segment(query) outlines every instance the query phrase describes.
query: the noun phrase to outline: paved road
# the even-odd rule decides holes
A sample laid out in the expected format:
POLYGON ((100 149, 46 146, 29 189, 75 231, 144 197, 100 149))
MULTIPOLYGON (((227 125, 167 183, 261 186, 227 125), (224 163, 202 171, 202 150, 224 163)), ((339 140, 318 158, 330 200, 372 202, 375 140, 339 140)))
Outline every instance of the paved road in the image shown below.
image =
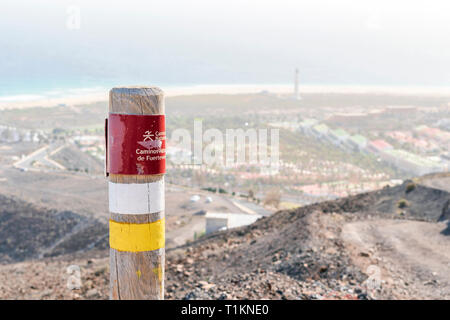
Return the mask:
POLYGON ((62 165, 51 159, 48 156, 55 153, 64 146, 59 143, 53 143, 53 144, 42 147, 28 155, 24 158, 14 163, 14 167, 25 170, 36 170, 36 166, 32 166, 37 162, 43 166, 47 169, 51 169, 66 170, 62 165))
POLYGON ((232 203, 238 206, 245 213, 249 213, 258 214, 262 216, 268 216, 272 214, 272 212, 257 204, 240 199, 234 199, 233 198, 232 203))

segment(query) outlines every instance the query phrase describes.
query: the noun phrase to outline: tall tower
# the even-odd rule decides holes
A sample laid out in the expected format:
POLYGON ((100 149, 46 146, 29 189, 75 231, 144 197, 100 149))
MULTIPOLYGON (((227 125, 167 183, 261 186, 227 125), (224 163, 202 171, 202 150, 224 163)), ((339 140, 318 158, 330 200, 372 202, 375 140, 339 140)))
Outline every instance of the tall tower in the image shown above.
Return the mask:
POLYGON ((297 100, 301 100, 300 94, 299 91, 299 71, 297 67, 295 70, 294 94, 294 99, 297 100))

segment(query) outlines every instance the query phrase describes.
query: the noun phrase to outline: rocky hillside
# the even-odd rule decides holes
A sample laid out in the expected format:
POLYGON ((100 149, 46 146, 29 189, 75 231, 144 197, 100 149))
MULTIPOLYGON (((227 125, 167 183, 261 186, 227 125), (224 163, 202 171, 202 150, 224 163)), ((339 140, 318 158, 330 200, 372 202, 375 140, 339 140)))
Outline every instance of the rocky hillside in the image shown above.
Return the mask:
POLYGON ((94 219, 85 217, 70 211, 64 211, 60 212, 37 207, 29 203, 13 198, 0 195, 0 263, 7 263, 26 260, 73 253, 82 250, 88 250, 92 248, 108 248, 107 237, 108 231, 107 226, 94 219))
MULTIPOLYGON (((355 299, 378 298, 394 298, 398 296, 396 289, 388 286, 374 291, 366 286, 368 275, 353 263, 354 259, 341 236, 343 226, 350 222, 371 219, 392 219, 437 221, 446 209, 450 196, 447 192, 419 185, 410 180, 401 185, 337 200, 320 203, 288 211, 281 211, 244 228, 214 234, 203 238, 188 246, 168 253, 169 264, 167 294, 168 298, 204 299, 231 298, 274 298, 289 299, 334 298, 355 299)), ((371 253, 361 252, 356 254, 368 258, 371 253)))
POLYGON ((50 157, 56 161, 67 169, 71 171, 75 171, 88 172, 92 174, 102 174, 104 170, 104 163, 88 154, 83 152, 75 146, 71 145, 65 147, 61 150, 55 154, 50 157))
POLYGON ((439 219, 439 221, 450 221, 450 200, 449 200, 444 204, 443 208, 442 213, 439 219))
POLYGON ((390 213, 394 215, 399 215, 409 219, 429 221, 439 221, 445 209, 444 209, 450 198, 449 193, 443 190, 429 187, 410 180, 408 180, 401 185, 390 188, 386 188, 367 194, 370 204, 364 209, 368 211, 375 211, 381 213, 390 213))
MULTIPOLYGON (((450 241, 438 220, 447 216, 450 193, 407 180, 403 185, 275 213, 248 226, 204 236, 193 243, 166 251, 166 299, 377 299, 450 297, 450 281, 447 275, 450 247, 450 241), (367 266, 375 266, 383 271, 382 285, 373 288, 367 266), (357 243, 366 234, 370 235, 370 242, 357 243)), ((40 260, 0 266, 0 297, 14 298, 63 299, 106 299, 108 292, 108 250, 85 250, 93 247, 106 248, 105 237, 106 227, 73 213, 40 211, 16 200, 0 198, 1 211, 0 238, 3 261, 23 260, 28 257, 54 256, 40 260), (69 291, 65 288, 66 266, 76 264, 82 268, 83 280, 82 289, 69 291), (31 275, 22 271, 30 268, 38 271, 31 275), (21 238, 21 229, 30 233, 21 238), (97 252, 93 259, 92 252, 97 252)))

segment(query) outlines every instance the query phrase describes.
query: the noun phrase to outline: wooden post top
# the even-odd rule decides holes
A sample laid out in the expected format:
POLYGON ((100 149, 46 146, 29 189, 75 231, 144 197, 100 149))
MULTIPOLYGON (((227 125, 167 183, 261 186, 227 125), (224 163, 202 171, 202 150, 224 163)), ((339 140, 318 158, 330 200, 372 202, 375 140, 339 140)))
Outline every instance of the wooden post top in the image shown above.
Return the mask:
POLYGON ((109 93, 109 112, 112 113, 127 114, 150 115, 163 114, 165 113, 164 98, 164 92, 159 88, 155 86, 119 86, 111 89, 109 93))

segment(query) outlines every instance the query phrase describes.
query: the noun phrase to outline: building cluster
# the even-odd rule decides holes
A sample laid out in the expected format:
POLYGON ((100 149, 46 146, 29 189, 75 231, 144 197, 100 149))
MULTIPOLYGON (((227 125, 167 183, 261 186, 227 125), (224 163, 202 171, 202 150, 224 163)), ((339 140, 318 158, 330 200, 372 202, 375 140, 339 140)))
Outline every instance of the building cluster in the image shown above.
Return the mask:
POLYGON ((86 153, 102 161, 106 160, 105 159, 105 139, 103 136, 93 135, 77 135, 72 138, 72 142, 79 147, 81 151, 86 153))
POLYGON ((446 157, 448 155, 450 143, 450 133, 439 129, 422 126, 416 128, 411 132, 405 132, 395 131, 385 133, 386 137, 395 140, 398 144, 410 148, 394 148, 392 144, 383 139, 370 140, 359 134, 352 135, 343 129, 333 129, 323 123, 319 123, 316 119, 306 119, 299 123, 299 130, 303 133, 321 140, 329 142, 345 150, 372 154, 389 164, 401 170, 417 175, 421 175, 436 172, 448 171, 450 163, 446 157), (434 152, 433 156, 414 153, 412 150, 423 152, 434 152))
POLYGON ((42 131, 31 130, 21 129, 9 126, 0 125, 0 142, 3 143, 31 142, 35 142, 37 143, 44 139, 48 139, 47 138, 46 134, 42 131))

